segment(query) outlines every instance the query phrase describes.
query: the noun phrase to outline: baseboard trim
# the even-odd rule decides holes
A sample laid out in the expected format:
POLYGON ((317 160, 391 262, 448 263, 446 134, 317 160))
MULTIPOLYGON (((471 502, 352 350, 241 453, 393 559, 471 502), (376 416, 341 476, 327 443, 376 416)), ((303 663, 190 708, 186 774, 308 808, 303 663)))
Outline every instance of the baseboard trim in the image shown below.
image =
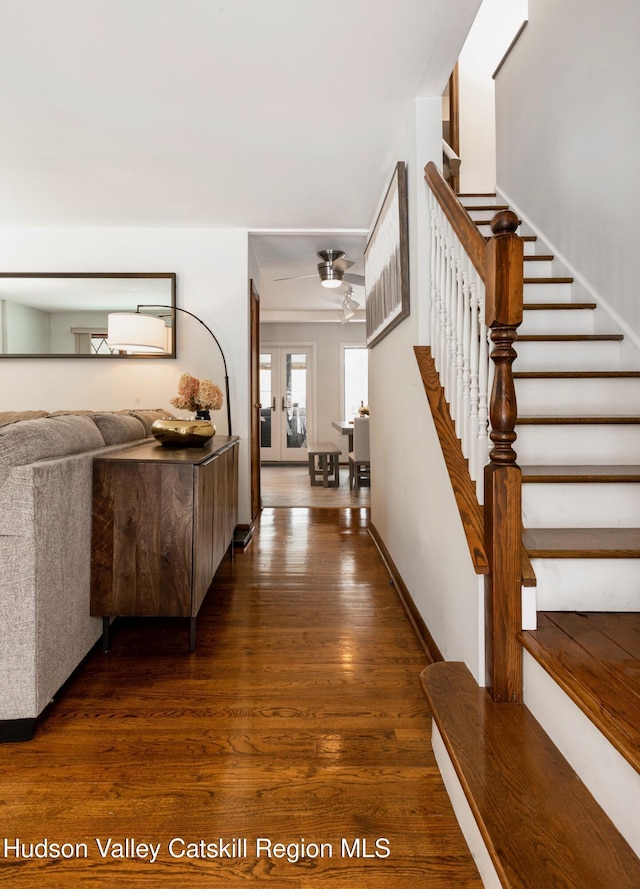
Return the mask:
POLYGON ((418 640, 432 663, 443 661, 444 659, 413 599, 384 542, 374 524, 370 523, 369 532, 386 566, 393 584, 404 607, 418 640))

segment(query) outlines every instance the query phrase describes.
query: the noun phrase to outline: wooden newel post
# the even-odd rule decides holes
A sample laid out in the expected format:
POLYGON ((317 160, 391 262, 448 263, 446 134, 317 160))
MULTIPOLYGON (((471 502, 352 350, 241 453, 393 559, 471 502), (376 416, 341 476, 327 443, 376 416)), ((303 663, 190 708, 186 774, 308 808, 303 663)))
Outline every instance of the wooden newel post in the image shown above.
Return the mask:
POLYGON ((518 702, 522 696, 522 651, 516 637, 521 628, 522 545, 521 474, 514 449, 517 408, 512 366, 516 353, 513 346, 523 314, 523 241, 515 234, 518 224, 517 216, 509 210, 495 214, 491 224, 493 235, 486 246, 486 324, 490 331, 494 377, 490 401, 491 440, 493 444, 485 471, 485 543, 490 569, 486 589, 485 619, 487 684, 496 702, 518 702))

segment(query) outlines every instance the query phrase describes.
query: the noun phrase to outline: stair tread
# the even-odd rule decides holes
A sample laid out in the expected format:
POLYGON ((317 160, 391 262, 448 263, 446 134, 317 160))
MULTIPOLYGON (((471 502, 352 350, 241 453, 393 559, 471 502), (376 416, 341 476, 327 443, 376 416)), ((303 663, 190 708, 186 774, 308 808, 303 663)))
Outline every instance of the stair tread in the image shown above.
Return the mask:
POLYGON ((587 415, 577 416, 536 416, 533 415, 529 416, 518 416, 516 424, 521 426, 528 425, 635 425, 640 424, 640 416, 628 415, 595 415, 591 416, 587 415))
POLYGON ((547 261, 551 261, 554 259, 554 255, 550 254, 535 254, 533 255, 525 255, 522 259, 526 262, 547 261))
POLYGON ((483 205, 476 205, 464 206, 465 210, 469 213, 472 211, 481 211, 496 210, 494 211, 508 210, 509 206, 506 204, 487 204, 483 205))
POLYGON ((541 311, 550 310, 554 311, 579 310, 595 310, 598 305, 594 302, 585 302, 583 303, 523 303, 523 309, 531 311, 541 311))
POLYGON ((523 483, 575 483, 592 482, 599 483, 640 482, 640 465, 619 465, 526 465, 521 467, 523 483))
POLYGON ((514 379, 570 379, 574 378, 581 379, 623 379, 640 378, 640 371, 598 371, 590 370, 588 371, 541 371, 513 372, 514 379))
POLYGON ((640 558, 640 528, 609 528, 527 528, 523 533, 524 546, 531 559, 540 558, 640 558))
MULTIPOLYGON (((525 242, 536 242, 538 239, 536 235, 519 235, 520 239, 525 242)), ((486 242, 491 239, 491 236, 485 236, 484 238, 486 242)), ((488 223, 483 223, 488 225, 488 223)), ((478 224, 484 224, 480 223, 478 224)))
POLYGON ((526 334, 517 336, 517 342, 587 342, 622 341, 624 337, 622 334, 546 334, 529 335, 526 334))
POLYGON ((527 708, 521 704, 495 704, 485 689, 478 687, 465 664, 451 662, 431 664, 421 673, 421 684, 436 723, 504 889, 585 889, 631 889, 640 885, 640 862, 527 708))
POLYGON ((640 770, 640 613, 606 613, 549 612, 538 615, 538 630, 522 632, 521 639, 524 647, 565 691, 636 771, 640 770))
POLYGON ((524 284, 557 284, 555 283, 568 284, 573 283, 574 278, 570 276, 554 276, 550 277, 526 277, 522 280, 524 284))

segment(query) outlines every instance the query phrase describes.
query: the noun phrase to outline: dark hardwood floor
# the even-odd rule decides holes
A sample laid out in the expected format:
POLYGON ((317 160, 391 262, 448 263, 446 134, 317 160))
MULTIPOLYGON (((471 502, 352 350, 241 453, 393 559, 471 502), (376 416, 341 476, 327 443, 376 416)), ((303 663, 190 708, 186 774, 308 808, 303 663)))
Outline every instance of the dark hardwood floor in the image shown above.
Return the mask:
POLYGON ((21 889, 36 887, 242 887, 261 883, 282 889, 311 887, 481 889, 481 883, 450 806, 430 746, 430 718, 418 678, 427 663, 368 532, 367 509, 265 509, 249 547, 223 562, 198 619, 197 650, 189 655, 186 619, 119 620, 113 627, 111 653, 93 652, 54 702, 30 743, 0 745, 1 884, 21 889))
POLYGON ((340 485, 336 487, 310 486, 308 467, 306 463, 301 465, 273 464, 261 466, 261 488, 263 507, 295 507, 304 506, 318 508, 357 507, 370 507, 370 488, 362 485, 358 490, 350 489, 348 465, 341 465, 339 471, 340 485))

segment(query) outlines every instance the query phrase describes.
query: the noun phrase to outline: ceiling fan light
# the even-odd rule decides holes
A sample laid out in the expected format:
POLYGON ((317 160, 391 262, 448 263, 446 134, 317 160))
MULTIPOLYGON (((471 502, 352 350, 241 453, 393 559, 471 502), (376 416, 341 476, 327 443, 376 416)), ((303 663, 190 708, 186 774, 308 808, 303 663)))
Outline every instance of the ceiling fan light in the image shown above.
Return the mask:
POLYGON ((360 304, 355 300, 347 293, 343 301, 343 309, 351 311, 352 314, 358 309, 360 304))
POLYGON ((328 278, 321 281, 321 285, 326 288, 337 288, 341 286, 342 281, 337 278, 328 278))

